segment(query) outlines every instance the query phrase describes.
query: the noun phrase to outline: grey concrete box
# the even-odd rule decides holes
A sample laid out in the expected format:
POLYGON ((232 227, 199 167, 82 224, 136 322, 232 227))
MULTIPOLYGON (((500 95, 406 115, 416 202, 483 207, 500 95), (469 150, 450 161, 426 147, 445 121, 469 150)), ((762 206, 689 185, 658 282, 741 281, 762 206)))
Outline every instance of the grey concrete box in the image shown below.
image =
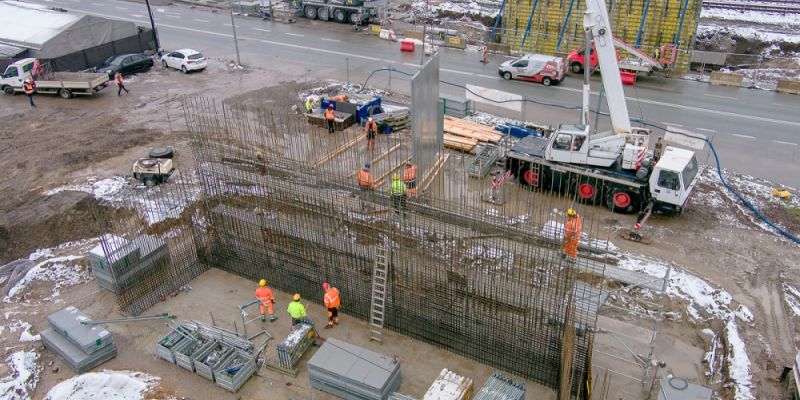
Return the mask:
POLYGON ((88 316, 73 306, 67 307, 48 316, 48 321, 53 330, 65 337, 86 353, 92 353, 101 350, 112 342, 111 334, 100 325, 84 325, 80 322, 91 320, 88 316))

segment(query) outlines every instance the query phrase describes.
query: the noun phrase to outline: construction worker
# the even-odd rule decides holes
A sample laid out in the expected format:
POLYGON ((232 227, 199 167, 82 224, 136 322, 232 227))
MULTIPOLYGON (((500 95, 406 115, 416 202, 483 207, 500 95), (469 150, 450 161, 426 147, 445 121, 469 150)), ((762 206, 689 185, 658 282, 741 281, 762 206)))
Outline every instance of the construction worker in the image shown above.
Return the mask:
POLYGON ((393 208, 395 208, 395 215, 405 215, 405 211, 406 195, 407 190, 406 185, 402 182, 397 174, 393 174, 392 179, 390 186, 390 192, 392 200, 393 208))
POLYGON ((299 293, 295 293, 293 296, 293 300, 288 306, 287 310, 292 320, 292 328, 293 330, 296 324, 303 322, 300 320, 306 316, 306 312, 305 308, 301 302, 301 297, 299 293))
POLYGON ((563 251, 562 256, 564 258, 568 257, 574 261, 577 257, 577 252, 582 232, 582 223, 580 218, 575 210, 570 207, 567 211, 567 220, 564 226, 564 234, 562 250, 563 251))
POLYGON ((654 50, 654 58, 655 60, 660 62, 661 55, 661 51, 660 47, 656 46, 654 50))
POLYGON ((338 289, 331 286, 327 281, 322 284, 324 292, 324 304, 327 310, 329 320, 326 329, 332 328, 334 324, 338 324, 338 311, 341 305, 340 297, 340 293, 338 289))
POLYGON ((34 102, 33 97, 35 93, 36 86, 34 81, 30 78, 26 78, 23 84, 24 93, 28 96, 31 108, 32 107, 36 107, 36 104, 34 102))
POLYGON ((368 147, 370 150, 374 150, 378 128, 377 124, 372 117, 369 117, 367 122, 365 126, 365 133, 368 143, 368 147))
POLYGON ((484 45, 482 49, 482 57, 481 62, 485 64, 488 63, 488 51, 489 53, 488 45, 484 45))
POLYGON ((278 318, 274 316, 273 304, 275 304, 274 294, 271 289, 266 286, 267 283, 265 279, 261 279, 259 282, 259 286, 256 290, 255 295, 259 303, 261 318, 262 322, 266 320, 266 312, 268 312, 270 317, 269 316, 270 322, 274 322, 278 318))
POLYGON ((117 71, 114 76, 114 80, 116 84, 118 87, 118 96, 121 96, 121 92, 123 89, 126 93, 130 92, 125 88, 124 84, 124 80, 123 76, 121 72, 117 71))
POLYGON ((653 158, 655 163, 656 162, 660 159, 660 158, 663 152, 663 145, 662 138, 658 138, 658 139, 654 147, 653 158))
POLYGON ((374 180, 370 172, 370 164, 368 163, 358 172, 358 184, 361 190, 365 191, 367 190, 371 190, 374 184, 374 180))
POLYGON ((313 112, 313 108, 314 102, 312 96, 308 96, 305 103, 305 106, 307 113, 311 114, 313 112))
POLYGON ((334 106, 331 104, 329 104, 326 111, 325 112, 325 118, 326 120, 329 133, 330 134, 334 133, 334 126, 335 121, 334 106))
POLYGON ((409 162, 406 162, 405 167, 403 173, 403 182, 411 195, 416 195, 416 178, 417 166, 409 162))

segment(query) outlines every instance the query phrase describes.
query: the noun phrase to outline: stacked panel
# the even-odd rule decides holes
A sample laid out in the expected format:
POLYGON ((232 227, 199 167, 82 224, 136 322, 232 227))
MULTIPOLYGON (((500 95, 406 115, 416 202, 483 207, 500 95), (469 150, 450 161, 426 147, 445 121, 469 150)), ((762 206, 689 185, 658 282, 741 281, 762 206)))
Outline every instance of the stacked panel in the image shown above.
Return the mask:
POLYGON ((330 337, 308 362, 308 368, 311 386, 343 398, 353 400, 386 400, 400 385, 400 365, 391 358, 330 337))
POLYGON ((117 350, 110 333, 98 325, 85 325, 80 322, 90 320, 88 316, 73 306, 69 306, 65 309, 52 314, 48 316, 49 328, 40 333, 45 347, 56 353, 68 366, 78 373, 82 373, 98 366, 116 356, 117 350))

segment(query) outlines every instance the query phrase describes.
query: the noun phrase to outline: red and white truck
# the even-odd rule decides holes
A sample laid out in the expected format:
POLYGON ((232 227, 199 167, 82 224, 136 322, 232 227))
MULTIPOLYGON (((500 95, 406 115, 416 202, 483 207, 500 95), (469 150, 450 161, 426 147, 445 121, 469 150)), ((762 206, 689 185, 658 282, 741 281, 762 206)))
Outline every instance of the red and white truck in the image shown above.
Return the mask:
POLYGON ((517 59, 504 62, 500 66, 498 72, 500 76, 507 80, 515 79, 531 81, 548 86, 552 84, 557 84, 566 76, 566 65, 563 58, 538 54, 527 54, 517 59))

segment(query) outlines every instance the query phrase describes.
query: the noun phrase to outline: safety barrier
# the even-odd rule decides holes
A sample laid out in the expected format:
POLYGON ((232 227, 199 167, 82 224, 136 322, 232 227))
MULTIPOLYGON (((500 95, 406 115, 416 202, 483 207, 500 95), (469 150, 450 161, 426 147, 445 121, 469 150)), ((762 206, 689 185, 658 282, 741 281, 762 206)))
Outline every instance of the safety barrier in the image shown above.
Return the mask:
POLYGON ((414 39, 423 40, 423 32, 421 31, 408 30, 404 32, 404 37, 407 38, 414 39))
POLYGON ((800 94, 800 80, 779 80, 777 86, 777 90, 778 92, 794 94, 800 94))
POLYGON ((488 43, 489 51, 493 53, 498 54, 510 55, 510 47, 509 45, 490 43, 489 45, 488 43))
POLYGON ((444 45, 445 47, 449 47, 461 49, 465 49, 467 44, 465 38, 450 36, 445 38, 443 46, 444 45))
POLYGON ((743 74, 735 73, 728 73, 715 71, 711 73, 710 80, 711 85, 737 86, 741 86, 744 76, 743 74))
POLYGON ((372 24, 369 25, 368 34, 375 35, 379 35, 382 29, 380 25, 372 24))

